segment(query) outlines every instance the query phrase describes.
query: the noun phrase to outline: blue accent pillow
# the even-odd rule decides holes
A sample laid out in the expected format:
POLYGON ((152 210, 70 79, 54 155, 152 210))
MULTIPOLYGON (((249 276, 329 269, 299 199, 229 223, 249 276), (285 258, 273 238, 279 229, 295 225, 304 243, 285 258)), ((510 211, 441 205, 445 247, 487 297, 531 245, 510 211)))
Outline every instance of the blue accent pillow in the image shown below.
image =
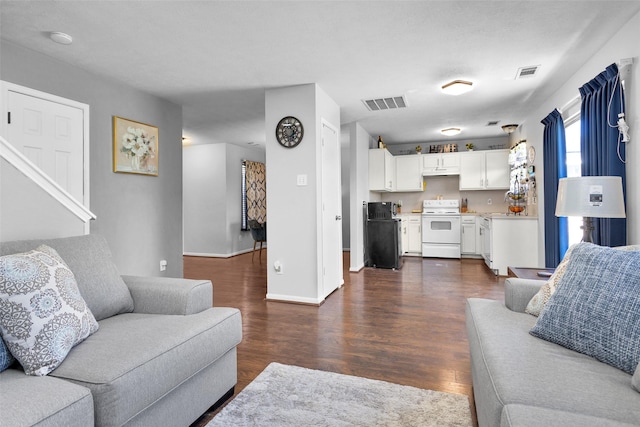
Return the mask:
POLYGON ((581 243, 574 248, 565 272, 555 292, 545 306, 530 333, 535 336, 590 356, 624 371, 632 375, 640 362, 640 251, 622 251, 586 243, 581 243))
POLYGON ((15 360, 9 351, 3 339, 0 336, 0 372, 5 370, 12 365, 15 360))

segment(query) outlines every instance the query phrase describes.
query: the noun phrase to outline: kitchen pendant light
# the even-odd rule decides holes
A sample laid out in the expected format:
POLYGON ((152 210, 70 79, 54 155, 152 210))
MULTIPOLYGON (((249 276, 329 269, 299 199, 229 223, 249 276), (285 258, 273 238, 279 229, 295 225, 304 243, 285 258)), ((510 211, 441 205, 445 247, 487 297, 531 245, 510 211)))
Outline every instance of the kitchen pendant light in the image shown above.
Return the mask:
POLYGON ((448 136, 453 136, 458 135, 461 131, 461 129, 459 128, 455 128, 451 127, 453 128, 448 128, 440 130, 441 134, 448 136))
POLYGON ((456 96, 470 91, 473 89, 473 83, 468 81, 460 80, 455 80, 442 86, 441 89, 443 93, 456 96))

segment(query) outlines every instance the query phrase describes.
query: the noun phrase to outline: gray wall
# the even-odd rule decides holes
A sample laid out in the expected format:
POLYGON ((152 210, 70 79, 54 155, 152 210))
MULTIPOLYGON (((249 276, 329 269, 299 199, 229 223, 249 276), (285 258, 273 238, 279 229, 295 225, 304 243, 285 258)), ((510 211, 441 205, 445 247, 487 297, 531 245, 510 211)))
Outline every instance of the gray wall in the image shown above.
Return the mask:
POLYGON ((253 240, 249 231, 241 231, 241 160, 251 160, 265 163, 265 151, 258 148, 246 148, 230 144, 205 144, 203 145, 185 146, 183 150, 183 162, 184 178, 183 187, 184 219, 184 253, 189 255, 227 257, 253 249, 253 240))
POLYGON ((122 274, 183 276, 182 249, 182 107, 175 104, 27 49, 3 42, 1 48, 0 78, 6 81, 88 104, 90 108, 90 176, 91 210, 99 217, 91 223, 91 233, 103 234, 109 242, 115 262, 122 274), (112 168, 112 118, 113 114, 159 127, 159 177, 113 173, 112 168), (168 269, 162 274, 159 270, 159 262, 162 258, 168 260, 168 269))

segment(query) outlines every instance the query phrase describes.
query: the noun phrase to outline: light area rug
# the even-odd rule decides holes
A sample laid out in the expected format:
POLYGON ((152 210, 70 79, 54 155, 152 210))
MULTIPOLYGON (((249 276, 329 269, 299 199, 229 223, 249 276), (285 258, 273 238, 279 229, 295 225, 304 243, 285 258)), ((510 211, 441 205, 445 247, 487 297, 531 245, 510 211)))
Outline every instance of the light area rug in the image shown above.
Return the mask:
POLYGON ((271 363, 264 371, 220 411, 205 427, 258 426, 288 427, 313 426, 472 426, 468 396, 403 386, 387 382, 275 363, 271 363))

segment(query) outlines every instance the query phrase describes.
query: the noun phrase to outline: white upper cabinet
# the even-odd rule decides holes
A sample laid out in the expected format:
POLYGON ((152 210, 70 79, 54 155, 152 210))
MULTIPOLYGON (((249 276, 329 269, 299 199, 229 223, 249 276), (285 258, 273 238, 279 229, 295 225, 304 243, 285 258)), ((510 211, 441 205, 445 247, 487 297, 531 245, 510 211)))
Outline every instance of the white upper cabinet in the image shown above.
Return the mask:
POLYGON ((486 151, 468 152, 459 153, 460 157, 460 175, 459 186, 460 190, 478 190, 501 189, 508 189, 510 176, 508 160, 509 154, 509 150, 490 150, 486 151))
POLYGON ((395 191, 395 162, 394 158, 388 150, 384 149, 371 149, 369 152, 369 187, 370 191, 395 191))
POLYGON ((396 165, 395 166, 396 174, 395 191, 423 191, 422 169, 421 156, 416 155, 395 156, 396 165))
POLYGON ((421 156, 423 160, 422 171, 422 175, 456 175, 460 173, 460 153, 440 153, 438 154, 426 154, 421 156))

